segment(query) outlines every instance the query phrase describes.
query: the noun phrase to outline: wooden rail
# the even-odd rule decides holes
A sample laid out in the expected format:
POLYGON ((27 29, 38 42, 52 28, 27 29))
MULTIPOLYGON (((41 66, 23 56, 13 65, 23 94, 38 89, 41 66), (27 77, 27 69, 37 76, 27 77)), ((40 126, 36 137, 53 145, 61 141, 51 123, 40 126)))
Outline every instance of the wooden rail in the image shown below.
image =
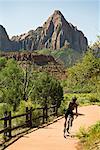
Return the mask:
POLYGON ((2 118, 0 118, 0 123, 2 120, 3 124, 3 128, 4 129, 0 130, 0 134, 3 134, 4 140, 12 138, 12 131, 17 129, 20 128, 26 128, 26 127, 30 128, 34 127, 34 125, 36 121, 37 120, 41 119, 42 123, 43 124, 47 122, 49 117, 52 116, 57 116, 57 107, 58 106, 54 105, 50 107, 45 106, 47 107, 32 109, 32 106, 29 110, 27 106, 26 108, 26 112, 25 113, 14 116, 12 116, 11 111, 9 112, 6 111, 4 114, 4 117, 2 118), (24 123, 23 123, 19 125, 18 124, 15 126, 13 126, 13 120, 17 118, 21 118, 22 117, 26 118, 25 119, 24 123), (39 115, 36 117, 33 116, 34 111, 41 111, 40 115, 39 115))

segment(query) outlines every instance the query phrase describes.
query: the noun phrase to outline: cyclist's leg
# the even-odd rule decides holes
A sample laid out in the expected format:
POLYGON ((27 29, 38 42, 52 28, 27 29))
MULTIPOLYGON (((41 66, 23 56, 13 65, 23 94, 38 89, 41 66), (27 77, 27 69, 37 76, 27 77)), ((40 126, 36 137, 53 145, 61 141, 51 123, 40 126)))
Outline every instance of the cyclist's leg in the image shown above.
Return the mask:
POLYGON ((70 115, 68 118, 67 130, 68 134, 69 133, 70 121, 70 115))
POLYGON ((68 118, 68 122, 67 131, 69 134, 69 128, 72 126, 73 118, 74 120, 73 116, 74 116, 72 111, 71 110, 68 118))
POLYGON ((64 128, 66 128, 67 121, 68 113, 66 111, 65 117, 64 128))
POLYGON ((64 128, 66 128, 67 119, 65 117, 64 128))
POLYGON ((70 125, 72 128, 74 117, 74 113, 72 111, 71 116, 70 125))
POLYGON ((65 116, 64 129, 64 136, 65 138, 66 128, 67 120, 68 114, 66 112, 65 116))
POLYGON ((67 120, 65 118, 64 127, 64 136, 66 139, 66 124, 67 120))

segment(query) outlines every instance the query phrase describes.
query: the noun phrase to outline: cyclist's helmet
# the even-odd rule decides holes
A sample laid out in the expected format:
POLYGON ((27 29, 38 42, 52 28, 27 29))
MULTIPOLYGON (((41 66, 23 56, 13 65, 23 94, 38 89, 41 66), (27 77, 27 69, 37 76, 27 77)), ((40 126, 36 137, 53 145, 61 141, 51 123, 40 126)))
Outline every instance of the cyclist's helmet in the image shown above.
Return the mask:
POLYGON ((73 102, 76 102, 77 98, 76 96, 73 96, 72 99, 73 102))

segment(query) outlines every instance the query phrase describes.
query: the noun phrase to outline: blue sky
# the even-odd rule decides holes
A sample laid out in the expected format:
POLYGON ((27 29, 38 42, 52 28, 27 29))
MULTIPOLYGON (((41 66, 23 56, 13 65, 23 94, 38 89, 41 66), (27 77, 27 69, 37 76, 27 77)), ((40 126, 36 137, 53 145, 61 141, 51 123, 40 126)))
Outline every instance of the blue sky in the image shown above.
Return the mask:
POLYGON ((35 30, 38 26, 42 26, 43 24, 54 11, 55 10, 60 10, 68 22, 70 22, 85 34, 85 35, 88 39, 88 43, 93 42, 96 40, 96 36, 99 35, 100 35, 100 0, 0 0, 0 24, 4 26, 6 29, 9 36, 10 34, 10 37, 14 35, 18 35, 27 32, 32 29, 35 30))

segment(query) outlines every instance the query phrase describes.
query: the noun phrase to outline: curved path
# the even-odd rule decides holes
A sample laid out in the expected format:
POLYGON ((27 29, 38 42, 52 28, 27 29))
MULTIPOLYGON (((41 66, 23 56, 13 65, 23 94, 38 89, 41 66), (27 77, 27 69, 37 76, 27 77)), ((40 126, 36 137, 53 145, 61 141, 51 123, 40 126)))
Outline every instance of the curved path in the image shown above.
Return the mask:
MULTIPOLYGON (((64 118, 63 118, 52 124, 43 128, 41 128, 33 132, 28 134, 21 138, 17 141, 8 147, 6 150, 76 150, 76 147, 78 140, 76 137, 70 137, 70 136, 66 138, 63 137, 63 130, 64 118)), ((97 121, 100 120, 100 107, 98 106, 90 105, 92 106, 88 106, 80 107, 78 112, 85 115, 81 115, 76 119, 74 120, 72 129, 71 130, 71 135, 75 135, 75 133, 79 130, 80 126, 83 126, 87 128, 89 126, 93 124, 97 121)))

